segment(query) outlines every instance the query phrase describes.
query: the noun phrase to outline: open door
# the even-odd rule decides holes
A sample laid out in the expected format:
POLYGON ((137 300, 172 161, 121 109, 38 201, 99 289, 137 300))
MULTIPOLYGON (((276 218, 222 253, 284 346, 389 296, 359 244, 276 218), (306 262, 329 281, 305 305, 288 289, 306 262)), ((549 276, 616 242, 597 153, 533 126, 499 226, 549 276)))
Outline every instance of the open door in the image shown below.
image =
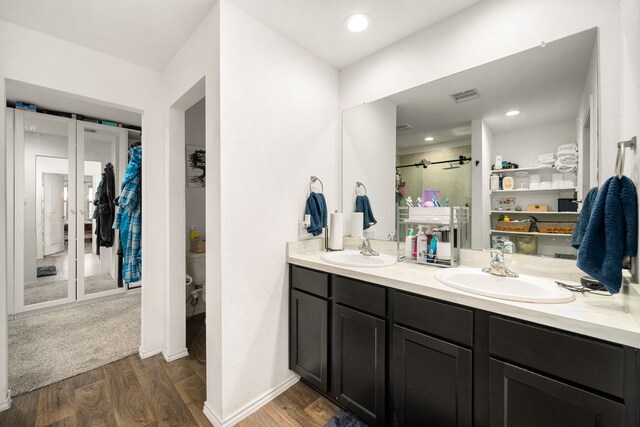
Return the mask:
POLYGON ((65 247, 64 217, 65 217, 64 207, 65 203, 64 196, 64 184, 66 176, 60 174, 44 173, 42 178, 43 182, 43 197, 42 201, 43 215, 43 252, 44 256, 50 255, 64 251, 65 247))

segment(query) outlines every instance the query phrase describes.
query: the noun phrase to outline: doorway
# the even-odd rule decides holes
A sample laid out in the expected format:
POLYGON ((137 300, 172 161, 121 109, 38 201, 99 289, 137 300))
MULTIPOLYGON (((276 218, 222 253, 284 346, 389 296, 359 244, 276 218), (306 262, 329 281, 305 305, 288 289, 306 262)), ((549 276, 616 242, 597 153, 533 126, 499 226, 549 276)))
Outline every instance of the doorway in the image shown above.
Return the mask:
MULTIPOLYGON (((34 310, 124 292, 118 277, 117 248, 119 244, 118 235, 111 227, 113 219, 104 227, 100 227, 100 214, 95 198, 99 186, 111 176, 110 187, 117 197, 126 166, 127 134, 125 129, 58 116, 16 110, 14 116, 15 142, 15 190, 14 194, 15 242, 14 270, 15 274, 14 303, 15 313, 34 310)), ((101 213, 114 216, 114 206, 101 213)))

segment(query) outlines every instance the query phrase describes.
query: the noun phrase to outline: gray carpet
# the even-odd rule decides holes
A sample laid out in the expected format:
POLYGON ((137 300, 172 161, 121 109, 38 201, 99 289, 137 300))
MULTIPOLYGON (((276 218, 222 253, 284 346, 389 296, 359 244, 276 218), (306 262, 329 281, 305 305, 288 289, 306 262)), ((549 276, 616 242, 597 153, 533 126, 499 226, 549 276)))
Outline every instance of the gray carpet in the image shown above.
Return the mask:
MULTIPOLYGON (((47 282, 41 282, 25 285, 24 290, 24 305, 27 305, 56 300, 66 298, 68 294, 68 282, 66 278, 63 280, 59 280, 47 282)), ((107 274, 89 276, 85 278, 85 294, 91 294, 108 290, 117 289, 117 281, 107 274)))
POLYGON ((33 315, 16 319, 9 322, 9 385, 12 397, 107 364, 138 352, 140 337, 140 312, 141 294, 137 292, 119 298, 78 305, 50 312, 33 315))

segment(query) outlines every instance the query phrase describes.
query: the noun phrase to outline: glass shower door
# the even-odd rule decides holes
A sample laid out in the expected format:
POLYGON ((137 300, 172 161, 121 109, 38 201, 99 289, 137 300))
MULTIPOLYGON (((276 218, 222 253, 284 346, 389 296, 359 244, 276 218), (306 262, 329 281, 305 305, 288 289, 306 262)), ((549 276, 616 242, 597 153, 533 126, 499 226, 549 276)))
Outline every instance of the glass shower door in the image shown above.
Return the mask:
POLYGON ((77 277, 78 300, 107 295, 124 291, 124 287, 119 287, 118 255, 119 241, 118 231, 112 228, 114 218, 117 208, 113 202, 119 193, 127 161, 127 134, 125 129, 85 122, 78 122, 77 133, 77 176, 84 179, 77 179, 78 209, 77 235, 78 239, 77 277))
POLYGON ((75 194, 73 190, 76 184, 73 169, 75 157, 76 120, 24 111, 16 110, 15 115, 15 223, 14 231, 15 251, 15 304, 17 312, 61 304, 75 300, 76 227, 75 194))

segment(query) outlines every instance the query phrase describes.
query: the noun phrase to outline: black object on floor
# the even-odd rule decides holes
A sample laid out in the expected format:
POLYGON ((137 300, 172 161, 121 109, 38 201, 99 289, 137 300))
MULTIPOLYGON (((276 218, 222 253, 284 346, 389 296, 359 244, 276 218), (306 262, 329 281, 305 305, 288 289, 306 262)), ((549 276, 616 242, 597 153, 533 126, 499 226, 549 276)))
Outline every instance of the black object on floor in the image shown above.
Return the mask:
POLYGON ((45 266, 41 267, 37 267, 37 277, 53 276, 57 275, 57 271, 56 266, 45 266))
POLYGON ((370 427, 367 423, 363 421, 351 412, 345 409, 342 409, 332 417, 323 427, 370 427))

